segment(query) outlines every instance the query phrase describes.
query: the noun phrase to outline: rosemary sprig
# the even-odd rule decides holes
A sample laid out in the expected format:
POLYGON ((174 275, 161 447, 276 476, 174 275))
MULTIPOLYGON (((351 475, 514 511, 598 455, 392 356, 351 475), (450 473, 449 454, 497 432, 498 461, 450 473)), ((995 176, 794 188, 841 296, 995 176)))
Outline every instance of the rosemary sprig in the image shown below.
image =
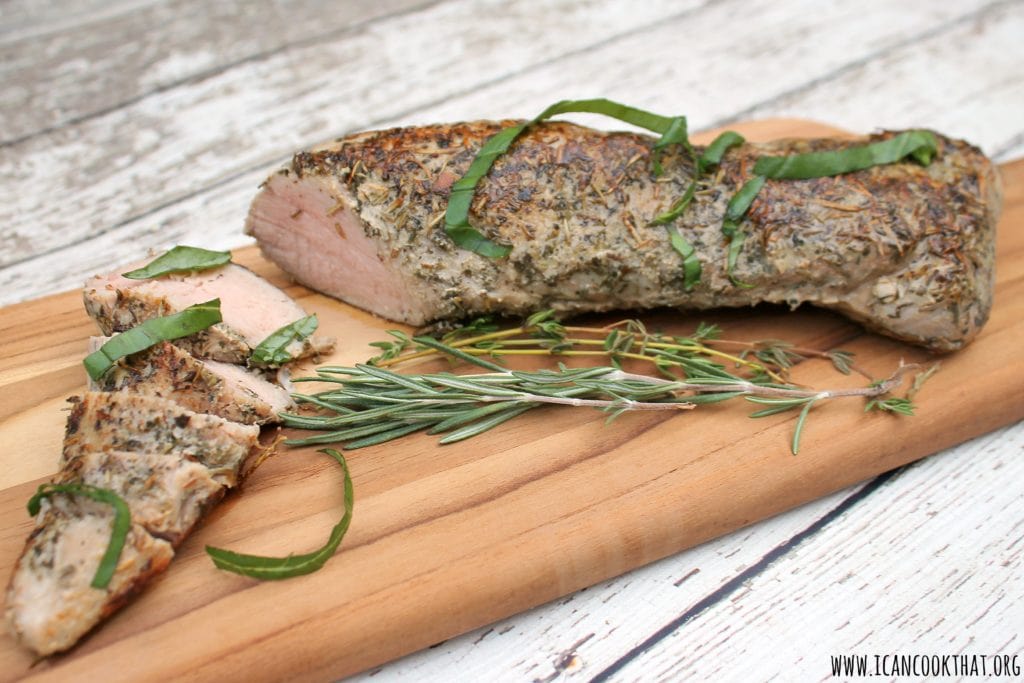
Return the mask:
POLYGON ((297 402, 320 411, 282 414, 285 425, 324 433, 286 442, 292 445, 339 443, 350 449, 379 444, 418 431, 444 435, 440 443, 450 443, 475 436, 540 405, 559 405, 597 408, 607 413, 610 420, 629 410, 690 410, 697 405, 743 397, 766 406, 750 417, 763 417, 791 410, 800 410, 791 447, 795 455, 811 407, 829 399, 861 396, 869 401, 867 408, 912 415, 910 399, 889 396, 916 365, 902 365, 888 378, 860 388, 821 390, 799 387, 784 379, 789 366, 811 355, 830 359, 838 370, 849 372, 853 355, 844 351, 814 352, 778 342, 743 342, 716 339, 718 329, 702 324, 689 338, 649 332, 639 320, 627 320, 605 327, 563 326, 546 310, 530 317, 522 326, 499 330, 482 318, 439 339, 392 332, 395 341, 374 343, 383 352, 369 363, 346 367, 320 367, 314 377, 297 378, 295 382, 321 382, 335 386, 315 394, 294 394, 297 402), (557 368, 528 371, 508 369, 495 361, 517 356, 566 357, 605 357, 611 365, 575 368, 558 363, 557 368), (387 368, 400 364, 411 365, 443 358, 485 369, 475 374, 434 373, 400 374, 387 368), (622 364, 626 360, 650 362, 661 377, 625 371, 622 364), (743 347, 739 356, 713 346, 717 345, 743 347))

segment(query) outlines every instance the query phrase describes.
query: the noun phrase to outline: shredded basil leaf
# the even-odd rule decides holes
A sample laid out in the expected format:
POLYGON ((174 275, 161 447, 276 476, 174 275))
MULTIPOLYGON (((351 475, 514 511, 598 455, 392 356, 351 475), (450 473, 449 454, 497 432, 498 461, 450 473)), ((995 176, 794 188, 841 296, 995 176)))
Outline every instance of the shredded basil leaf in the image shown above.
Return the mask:
POLYGON ((727 275, 734 285, 744 288, 753 288, 751 284, 740 281, 734 275, 734 269, 746 234, 739 227, 740 222, 766 181, 765 176, 756 176, 746 182, 730 200, 727 205, 725 217, 722 226, 722 233, 730 240, 727 255, 727 275))
POLYGON ((170 273, 200 271, 225 265, 231 261, 231 253, 227 251, 212 251, 194 247, 178 245, 174 247, 152 261, 142 268, 123 273, 122 277, 133 279, 147 279, 154 278, 170 273))
POLYGON ((286 349, 291 343, 308 338, 318 328, 318 321, 315 313, 300 319, 278 329, 261 342, 251 353, 250 360, 254 363, 262 365, 281 365, 291 360, 292 356, 286 349))
MULTIPOLYGON (((684 193, 667 211, 657 216, 650 223, 651 227, 671 223, 684 213, 694 198, 700 177, 710 168, 719 164, 725 153, 730 149, 744 142, 744 138, 733 131, 725 131, 714 139, 698 159, 688 141, 684 145, 695 159, 694 166, 694 177, 684 193)), ((673 225, 668 231, 670 243, 674 250, 683 257, 685 290, 690 291, 701 279, 702 267, 695 250, 673 225)))
POLYGON ((672 222, 684 212, 694 198, 697 187, 697 180, 695 177, 682 196, 665 212, 652 219, 649 224, 651 226, 658 226, 667 224, 672 222))
POLYGON ((911 130, 898 134, 887 140, 842 149, 785 156, 759 158, 754 167, 755 177, 745 183, 729 201, 721 232, 730 239, 727 261, 727 275, 736 286, 751 287, 735 279, 732 274, 745 234, 738 229, 740 222, 767 178, 778 179, 808 179, 833 176, 898 162, 909 156, 923 165, 930 164, 938 150, 938 143, 933 133, 925 130, 911 130))
POLYGON ((687 121, 685 116, 672 117, 669 127, 663 131, 656 130, 655 132, 663 132, 662 137, 658 139, 652 149, 652 169, 655 176, 660 176, 664 173, 660 162, 662 153, 666 147, 672 144, 680 144, 694 157, 693 149, 689 141, 687 121))
POLYGON ((29 500, 27 506, 29 514, 33 516, 38 514, 42 499, 57 493, 65 493, 84 496, 112 506, 114 510, 114 517, 111 536, 106 549, 101 559, 90 585, 95 588, 102 589, 108 586, 114 574, 131 526, 131 517, 129 508, 125 501, 113 491, 81 483, 57 484, 48 483, 40 485, 37 491, 29 500))
POLYGON ((754 167, 754 173, 775 179, 806 179, 833 176, 898 162, 909 156, 923 165, 928 165, 938 150, 938 143, 933 133, 923 130, 911 130, 899 134, 887 140, 842 149, 777 157, 760 157, 754 167))
POLYGON ((686 290, 689 291, 700 281, 702 268, 701 264, 692 245, 680 234, 675 226, 669 226, 668 231, 671 246, 683 258, 684 276, 684 285, 686 290))
POLYGON ((343 467, 344 477, 344 513, 341 519, 333 529, 327 542, 322 548, 307 554, 282 557, 270 557, 242 554, 206 545, 206 551, 211 557, 218 568, 238 574, 264 580, 279 580, 311 573, 321 568, 336 551, 349 527, 353 513, 354 499, 353 485, 347 464, 343 456, 334 449, 327 448, 319 451, 332 457, 343 467))
POLYGON ((732 148, 742 144, 746 140, 743 136, 733 131, 724 131, 713 140, 705 149, 701 155, 698 164, 698 169, 701 174, 708 169, 719 164, 727 151, 732 148))
POLYGON ((727 276, 734 285, 746 289, 754 288, 752 284, 741 281, 735 277, 734 271, 742 245, 747 236, 745 232, 739 230, 737 224, 730 224, 726 223, 722 225, 725 233, 727 225, 730 230, 730 237, 727 255, 727 276))
POLYGON ((727 205, 725 217, 726 221, 739 222, 746 213, 754 200, 762 188, 766 181, 766 177, 758 175, 746 182, 729 201, 727 205))
POLYGON ((476 186, 488 172, 497 158, 506 152, 518 136, 530 126, 559 114, 572 113, 592 113, 601 114, 661 134, 654 146, 652 163, 655 174, 661 174, 660 154, 669 144, 680 144, 692 152, 687 136, 686 117, 666 117, 602 98, 582 100, 564 100, 551 105, 532 120, 502 130, 490 138, 477 154, 464 176, 453 183, 445 215, 445 233, 460 247, 489 258, 503 258, 511 252, 511 246, 499 244, 489 239, 469 224, 468 216, 476 186))
POLYGON ((98 380, 122 358, 149 348, 163 341, 169 341, 190 335, 203 330, 221 321, 220 300, 215 299, 191 306, 175 314, 147 320, 135 327, 113 337, 97 350, 85 358, 83 363, 89 376, 94 380, 98 380))

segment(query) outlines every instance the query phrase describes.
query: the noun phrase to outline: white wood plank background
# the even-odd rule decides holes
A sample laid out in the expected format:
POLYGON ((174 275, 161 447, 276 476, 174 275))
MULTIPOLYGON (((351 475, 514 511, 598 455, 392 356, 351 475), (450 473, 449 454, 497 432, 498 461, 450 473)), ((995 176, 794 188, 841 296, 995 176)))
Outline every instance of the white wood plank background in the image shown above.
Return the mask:
MULTIPOLYGON (((212 247, 240 247, 242 221, 256 186, 271 169, 299 148, 354 130, 398 124, 533 114, 555 99, 605 95, 666 113, 685 112, 698 130, 756 116, 811 117, 856 131, 924 125, 972 140, 1000 161, 1024 155, 1024 2, 827 2, 804 0, 559 1, 381 0, 372 3, 107 0, 51 1, 0 1, 0 306, 77 286, 86 276, 147 250, 185 241, 212 247)), ((828 678, 830 654, 1017 654, 1024 667, 1024 495, 1024 424, 1017 424, 868 483, 364 674, 366 680, 739 680, 828 678)))

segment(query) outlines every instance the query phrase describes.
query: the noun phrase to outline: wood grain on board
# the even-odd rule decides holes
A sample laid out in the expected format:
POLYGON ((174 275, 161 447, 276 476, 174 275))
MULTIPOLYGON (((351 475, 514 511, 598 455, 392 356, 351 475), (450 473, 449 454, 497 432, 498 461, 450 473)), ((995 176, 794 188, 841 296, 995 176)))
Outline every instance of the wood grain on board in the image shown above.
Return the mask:
MULTIPOLYGON (((609 427, 599 412, 541 409, 468 442, 442 448, 425 435, 350 454, 357 499, 353 525, 338 555, 320 573, 268 585, 216 571, 201 550, 206 543, 269 555, 318 547, 340 513, 340 474, 334 464, 311 449, 285 451, 269 461, 183 545, 168 574, 70 654, 37 665, 5 635, 0 642, 0 676, 140 678, 324 678, 358 671, 616 575, 1023 417, 1024 375, 1014 357, 1024 338, 1024 162, 1003 167, 1007 193, 1000 233, 996 301, 991 320, 980 337, 966 350, 942 359, 943 366, 919 395, 919 415, 909 419, 862 413, 858 404, 831 403, 813 411, 799 457, 787 451, 795 415, 750 421, 745 406, 719 405, 680 415, 625 415, 609 427)), ((4 308, 0 320, 0 422, 9 446, 0 456, 0 573, 7 575, 31 526, 23 504, 54 467, 63 428, 62 399, 84 385, 77 367, 92 329, 75 292, 4 308)), ((849 348, 876 377, 888 374, 900 361, 929 360, 921 351, 874 336, 831 314, 813 310, 758 309, 681 317, 658 312, 644 318, 671 331, 689 330, 700 318, 720 322, 732 338, 781 338, 805 345, 849 348)), ((321 316, 323 328, 342 340, 331 362, 350 363, 368 356, 367 344, 393 325, 293 285, 288 291, 321 316)), ((844 381, 824 362, 807 362, 796 369, 795 380, 819 387, 844 381)), ((743 130, 755 137, 815 133, 807 123, 771 122, 743 130)), ((250 249, 239 253, 239 260, 284 285, 285 278, 250 249)))

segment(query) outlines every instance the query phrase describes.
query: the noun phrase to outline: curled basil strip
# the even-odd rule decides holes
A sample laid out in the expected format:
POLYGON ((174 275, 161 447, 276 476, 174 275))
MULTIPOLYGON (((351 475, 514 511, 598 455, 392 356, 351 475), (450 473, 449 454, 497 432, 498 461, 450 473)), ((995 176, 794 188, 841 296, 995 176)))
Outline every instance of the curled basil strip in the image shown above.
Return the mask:
POLYGON ((743 242, 747 235, 739 227, 741 220, 766 181, 765 176, 756 176, 744 184, 741 188, 728 202, 722 228, 722 232, 729 240, 727 255, 727 266, 726 273, 733 284, 742 288, 751 288, 753 285, 737 280, 734 275, 734 270, 743 242))
POLYGON ((652 219, 649 224, 651 226, 658 226, 667 224, 672 222, 680 216, 686 209, 694 198, 697 187, 697 180, 695 177, 682 196, 665 212, 652 219))
POLYGON ((755 174, 775 179, 808 179, 833 176, 898 162, 909 156, 923 165, 930 164, 938 150, 937 140, 932 132, 923 130, 911 130, 899 134, 886 140, 848 148, 778 157, 767 156, 759 158, 754 167, 755 174))
POLYGON ((660 154, 669 144, 680 144, 692 151, 687 136, 686 117, 665 117, 603 98, 580 100, 563 100, 550 106, 533 119, 499 131, 482 146, 464 176, 453 183, 445 215, 445 233, 460 247, 489 258, 503 258, 511 252, 511 247, 492 241, 469 224, 468 217, 475 190, 479 182, 488 172, 498 157, 505 153, 522 132, 532 125, 560 114, 573 113, 592 113, 601 114, 661 134, 653 147, 652 163, 655 174, 661 175, 660 154))
POLYGON ((131 517, 129 508, 125 501, 113 491, 81 483, 57 484, 41 484, 37 491, 29 500, 27 506, 29 514, 33 516, 37 515, 40 509, 42 499, 57 493, 64 493, 83 496, 112 506, 114 510, 114 517, 111 536, 106 549, 101 559, 90 585, 95 588, 102 589, 108 586, 115 572, 131 526, 131 517))
POLYGON ((83 363, 89 376, 94 380, 98 380, 122 358, 149 348, 163 341, 169 341, 190 335, 203 330, 221 321, 220 300, 215 299, 191 306, 175 314, 146 320, 139 325, 113 337, 97 350, 85 358, 83 363))
POLYGON ((251 362, 261 365, 280 365, 292 360, 291 354, 285 349, 294 342, 303 340, 309 337, 318 328, 318 320, 315 314, 300 319, 278 329, 261 342, 252 352, 250 356, 251 362))
POLYGON ((321 568, 335 553, 350 525, 354 504, 354 492, 349 470, 344 457, 336 450, 328 448, 317 451, 333 457, 341 466, 344 474, 344 512, 342 518, 332 530, 327 543, 316 551, 306 554, 283 557, 269 557, 237 553, 229 550, 206 546, 206 551, 218 568, 238 574, 264 580, 279 580, 311 573, 321 568))
POLYGON ((727 205, 725 217, 725 221, 735 223, 741 220, 748 210, 757 194, 759 193, 766 181, 766 177, 758 175, 747 181, 735 195, 730 200, 727 205))
POLYGON ((719 164, 727 151, 745 142, 745 138, 734 131, 724 131, 715 138, 704 150, 699 158, 698 169, 700 173, 704 173, 710 168, 719 164))
POLYGON ((740 223, 767 178, 776 179, 809 179, 834 176, 898 162, 909 157, 923 165, 930 164, 938 150, 938 144, 933 132, 922 130, 911 130, 896 135, 886 140, 842 149, 785 156, 771 156, 759 158, 754 166, 755 177, 745 183, 729 202, 721 230, 729 240, 727 260, 727 275, 736 286, 752 287, 733 278, 733 271, 745 234, 739 228, 740 223))
POLYGON ((684 286, 687 291, 692 290, 695 285, 700 281, 702 270, 701 263, 697 257, 695 248, 680 234, 675 226, 669 226, 667 229, 671 246, 683 259, 684 277, 684 286))
MULTIPOLYGON (((693 179, 682 196, 665 212, 656 217, 649 224, 653 226, 664 225, 671 223, 684 213, 694 198, 700 177, 711 168, 719 164, 725 153, 730 149, 743 143, 745 138, 733 131, 725 131, 714 139, 698 158, 689 143, 685 145, 695 159, 693 179)), ((673 226, 668 229, 670 243, 674 250, 683 258, 684 274, 684 287, 689 292, 700 280, 703 269, 692 245, 673 226)))
POLYGON ((154 278, 170 273, 200 271, 225 265, 231 261, 231 253, 227 251, 212 251, 200 248, 179 245, 174 247, 152 261, 142 268, 123 273, 122 277, 133 279, 147 279, 154 278))

